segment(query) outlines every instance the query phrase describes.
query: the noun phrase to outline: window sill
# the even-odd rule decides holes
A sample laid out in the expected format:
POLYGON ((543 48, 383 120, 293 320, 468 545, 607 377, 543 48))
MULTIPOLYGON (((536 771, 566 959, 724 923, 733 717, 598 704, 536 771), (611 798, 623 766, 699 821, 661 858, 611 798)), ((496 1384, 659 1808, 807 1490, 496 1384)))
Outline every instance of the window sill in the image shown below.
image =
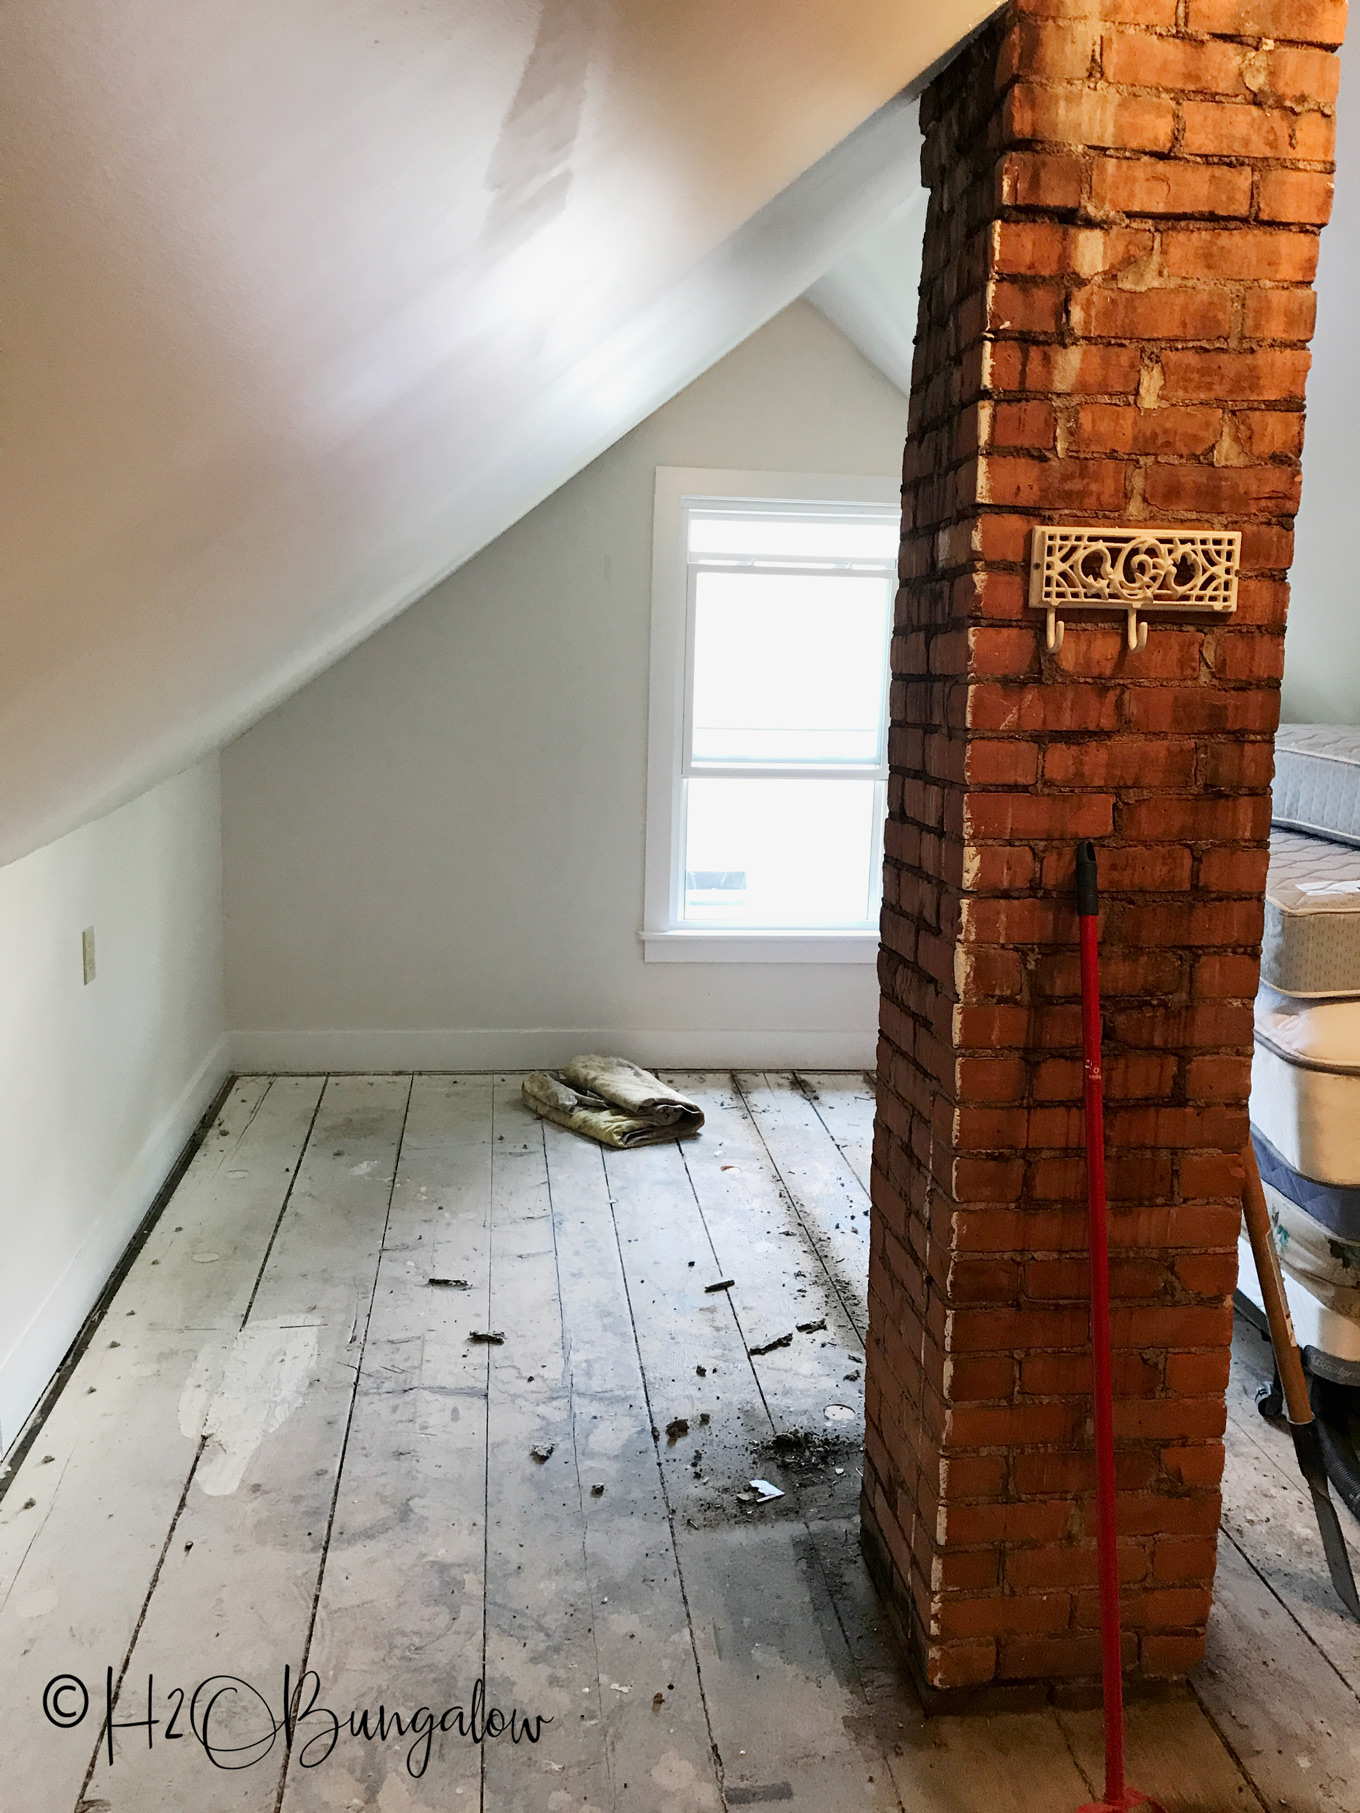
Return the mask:
POLYGON ((871 964, 876 963, 880 939, 877 930, 849 931, 745 931, 715 928, 641 932, 645 962, 871 964))

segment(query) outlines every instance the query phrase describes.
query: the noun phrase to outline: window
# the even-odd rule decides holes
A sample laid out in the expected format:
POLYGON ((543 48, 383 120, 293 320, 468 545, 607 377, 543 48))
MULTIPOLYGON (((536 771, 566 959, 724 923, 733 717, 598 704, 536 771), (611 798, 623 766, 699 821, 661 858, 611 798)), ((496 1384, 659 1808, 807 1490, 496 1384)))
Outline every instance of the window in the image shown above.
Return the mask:
POLYGON ((662 469, 657 473, 644 943, 648 960, 872 961, 876 953, 885 811, 887 673, 899 532, 899 493, 893 480, 662 469))

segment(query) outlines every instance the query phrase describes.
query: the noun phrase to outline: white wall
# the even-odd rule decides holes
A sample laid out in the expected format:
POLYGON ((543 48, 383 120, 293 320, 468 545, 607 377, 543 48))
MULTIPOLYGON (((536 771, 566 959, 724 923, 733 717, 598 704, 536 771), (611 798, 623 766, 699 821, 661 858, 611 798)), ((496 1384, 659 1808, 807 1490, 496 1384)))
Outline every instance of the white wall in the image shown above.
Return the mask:
POLYGON ((872 1055, 878 991, 873 966, 644 964, 641 947, 652 489, 658 464, 896 475, 905 436, 907 401, 807 303, 786 310, 429 595, 231 745, 223 756, 227 996, 237 1066, 493 1065, 560 1061, 574 1050, 605 1044, 654 1063, 866 1063, 872 1055))
POLYGON ((1322 235, 1317 287, 1318 313, 1308 390, 1301 507, 1297 522, 1283 683, 1282 715, 1285 720, 1360 724, 1360 566, 1352 538, 1360 480, 1360 451, 1354 426, 1360 415, 1360 335, 1356 332, 1357 300, 1360 295, 1360 32, 1353 31, 1341 52, 1342 86, 1338 110, 1337 174, 1334 212, 1322 235))
POLYGON ((13 1441, 183 1146, 226 1074, 221 985, 220 795, 219 764, 215 757, 0 871, 0 1383, 0 1449, 13 1441), (82 974, 82 928, 95 927, 96 977, 87 987, 82 974))

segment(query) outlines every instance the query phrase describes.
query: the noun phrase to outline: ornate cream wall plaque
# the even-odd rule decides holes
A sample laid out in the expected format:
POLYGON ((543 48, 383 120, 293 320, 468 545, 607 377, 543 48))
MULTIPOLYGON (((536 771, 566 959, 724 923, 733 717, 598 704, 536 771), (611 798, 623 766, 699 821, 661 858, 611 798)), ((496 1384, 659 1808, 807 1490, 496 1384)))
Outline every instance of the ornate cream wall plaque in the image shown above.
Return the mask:
POLYGON ((1057 613, 1078 610, 1125 611, 1130 649, 1141 649, 1146 643, 1147 624, 1139 621, 1139 613, 1201 610, 1230 614, 1236 607, 1241 538, 1240 531, 1178 528, 1114 528, 1039 526, 1033 530, 1029 604, 1046 612, 1046 644, 1051 652, 1061 648, 1065 625, 1057 613))

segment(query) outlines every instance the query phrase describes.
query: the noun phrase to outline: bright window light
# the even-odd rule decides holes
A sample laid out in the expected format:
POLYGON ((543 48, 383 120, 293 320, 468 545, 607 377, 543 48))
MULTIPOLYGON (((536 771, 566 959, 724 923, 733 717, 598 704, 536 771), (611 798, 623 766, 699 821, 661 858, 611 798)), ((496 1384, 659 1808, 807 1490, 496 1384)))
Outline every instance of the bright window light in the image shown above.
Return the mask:
MULTIPOLYGON (((881 896, 882 828, 885 814, 887 667, 900 526, 891 482, 851 481, 848 494, 798 495, 818 481, 794 480, 793 495, 702 496, 662 487, 659 474, 658 553, 653 629, 653 746, 649 814, 647 934, 662 939, 765 938, 762 958, 774 959, 793 934, 809 935, 801 960, 812 961, 816 941, 841 935, 833 961, 843 960, 847 937, 867 942, 876 929, 881 896)), ((733 475, 758 481, 770 486, 774 475, 733 475)))
POLYGON ((830 928, 863 926, 876 918, 881 882, 877 857, 881 816, 875 779, 689 779, 687 786, 683 920, 695 925, 759 928, 830 928))
POLYGON ((900 488, 896 478, 659 468, 656 488, 643 942, 647 962, 872 963, 876 958, 886 809, 889 657, 900 533, 900 488))
POLYGON ((697 570, 694 585, 690 755, 692 764, 858 765, 877 768, 881 761, 887 636, 890 590, 883 574, 771 573, 752 568, 743 572, 697 570))

